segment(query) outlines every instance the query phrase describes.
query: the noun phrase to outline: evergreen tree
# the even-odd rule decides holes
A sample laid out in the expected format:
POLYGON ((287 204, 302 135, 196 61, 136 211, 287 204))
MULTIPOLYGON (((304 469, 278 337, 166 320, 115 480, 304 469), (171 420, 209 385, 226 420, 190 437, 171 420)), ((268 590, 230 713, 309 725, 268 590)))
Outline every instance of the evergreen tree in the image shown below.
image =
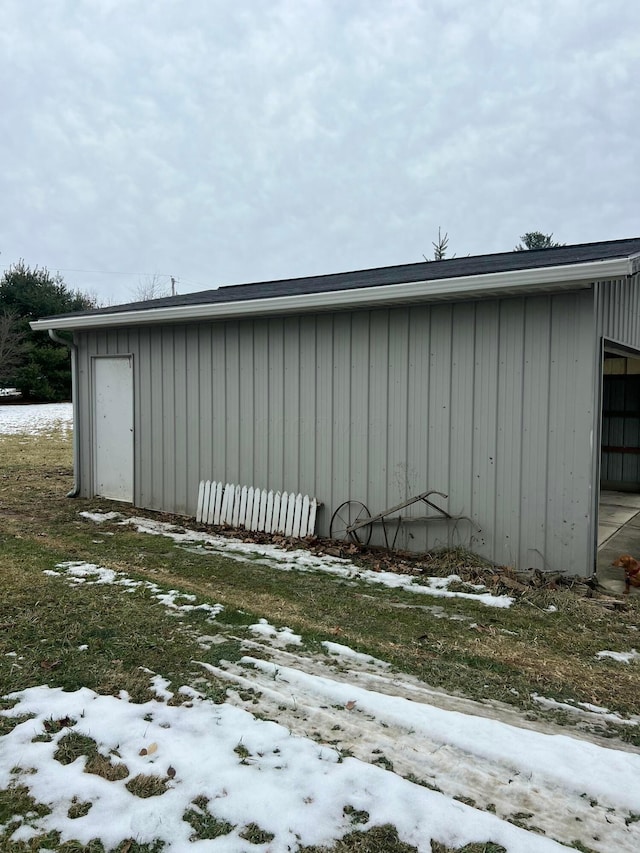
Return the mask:
POLYGON ((514 251, 520 251, 551 248, 555 247, 559 247, 566 244, 559 243, 553 240, 553 234, 546 235, 538 231, 526 232, 520 238, 522 242, 514 247, 514 251))
POLYGON ((21 366, 26 353, 25 335, 21 330, 19 318, 14 313, 5 309, 0 312, 0 388, 10 384, 10 380, 17 368, 21 366))
MULTIPOLYGON (((440 260, 445 260, 448 249, 448 244, 449 240, 447 231, 443 235, 441 232, 441 227, 438 228, 438 237, 437 241, 433 241, 432 244, 434 252, 433 260, 439 261, 440 260)), ((424 261, 430 262, 432 259, 423 254, 424 261)))
POLYGON ((92 300, 81 292, 69 290, 60 275, 52 275, 45 269, 30 269, 22 260, 7 269, 0 280, 0 314, 11 319, 11 332, 13 343, 17 339, 20 345, 18 358, 14 358, 10 369, 3 371, 3 382, 19 389, 25 399, 36 401, 57 401, 71 399, 71 377, 68 350, 50 340, 46 333, 31 331, 29 322, 40 318, 94 307, 92 300))

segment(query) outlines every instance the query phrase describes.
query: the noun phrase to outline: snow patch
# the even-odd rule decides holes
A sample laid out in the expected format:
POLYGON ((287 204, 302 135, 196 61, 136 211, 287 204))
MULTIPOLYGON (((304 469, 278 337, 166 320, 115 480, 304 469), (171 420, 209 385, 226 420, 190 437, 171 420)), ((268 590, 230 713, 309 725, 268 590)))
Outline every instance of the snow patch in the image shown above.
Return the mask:
POLYGON ((32 435, 59 430, 65 433, 73 428, 73 412, 71 403, 56 403, 50 404, 16 405, 0 406, 0 435, 10 435, 21 434, 32 435))
MULTIPOLYGON (((190 705, 171 706, 157 700, 135 705, 125 697, 101 696, 86 688, 71 692, 40 685, 11 695, 18 703, 2 716, 34 715, 1 739, 0 787, 17 782, 28 787, 33 798, 52 807, 50 815, 33 818, 13 836, 25 838, 37 832, 60 831, 62 843, 73 838, 86 845, 97 836, 108 850, 133 836, 139 844, 164 841, 168 851, 187 850, 193 829, 182 817, 197 796, 207 797, 215 817, 233 824, 234 830, 215 844, 222 850, 243 852, 254 848, 241 838, 242 829, 252 822, 274 835, 268 850, 279 853, 306 845, 328 845, 354 828, 342 809, 347 805, 368 812, 371 820, 361 828, 389 822, 397 826, 401 839, 426 853, 431 850, 431 839, 454 847, 491 840, 513 853, 554 853, 566 849, 556 842, 410 782, 385 769, 349 757, 340 761, 337 752, 305 737, 294 736, 280 724, 256 719, 244 710, 199 699, 196 691, 189 691, 190 705), (142 800, 128 791, 123 781, 115 783, 85 772, 81 759, 64 766, 52 758, 65 729, 53 735, 50 742, 34 741, 34 734, 44 730, 45 719, 76 719, 73 731, 93 738, 104 755, 115 749, 132 777, 151 773, 167 780, 164 795, 142 800), (66 812, 73 797, 93 803, 88 814, 70 821, 66 812), (11 773, 17 755, 28 773, 11 773), (242 759, 235 750, 240 743, 248 755, 242 759)), ((158 679, 155 686, 166 696, 165 681, 158 679)))
POLYGON ((533 693, 531 699, 545 709, 550 710, 561 710, 567 712, 584 716, 584 711, 589 715, 594 715, 604 722, 609 722, 613 724, 635 726, 640 724, 640 716, 634 716, 630 718, 623 718, 618 714, 610 711, 608 708, 584 702, 579 702, 572 704, 557 701, 552 698, 543 697, 533 693))
POLYGON ((298 645, 302 645, 302 639, 300 635, 296 634, 288 627, 282 627, 277 629, 265 619, 261 618, 258 623, 248 626, 253 633, 264 637, 270 640, 272 644, 277 646, 298 645))
MULTIPOLYGON (((495 595, 481 591, 484 587, 478 587, 478 592, 451 591, 447 587, 453 582, 459 582, 460 578, 456 574, 445 578, 407 575, 385 571, 377 572, 359 567, 348 560, 328 555, 314 554, 301 548, 286 550, 275 545, 255 543, 177 527, 171 524, 141 517, 128 517, 117 524, 134 526, 139 533, 166 536, 181 546, 192 548, 199 553, 210 553, 221 554, 235 560, 266 566, 280 570, 301 572, 320 571, 345 579, 362 581, 412 593, 444 598, 457 598, 471 600, 490 607, 504 608, 510 607, 514 599, 505 595, 495 595)), ((79 513, 85 517, 90 517, 84 513, 79 513)))
POLYGON ((595 655, 599 659, 609 658, 618 662, 629 663, 639 658, 640 658, 640 654, 634 648, 629 652, 618 652, 607 650, 600 651, 595 655))
POLYGON ((363 663, 372 664, 385 668, 389 668, 390 664, 374 657, 373 656, 358 652, 345 645, 329 641, 323 641, 322 646, 327 650, 330 655, 349 658, 363 663))
POLYGON ((90 563, 69 561, 57 564, 56 570, 44 570, 42 574, 58 577, 63 576, 70 584, 107 585, 113 585, 124 587, 126 592, 133 592, 137 589, 143 589, 148 591, 167 608, 179 612, 185 613, 193 611, 202 611, 209 614, 209 619, 213 620, 224 608, 219 604, 211 605, 206 603, 198 604, 190 603, 197 599, 194 595, 184 593, 175 589, 165 591, 152 582, 135 580, 120 572, 90 563))

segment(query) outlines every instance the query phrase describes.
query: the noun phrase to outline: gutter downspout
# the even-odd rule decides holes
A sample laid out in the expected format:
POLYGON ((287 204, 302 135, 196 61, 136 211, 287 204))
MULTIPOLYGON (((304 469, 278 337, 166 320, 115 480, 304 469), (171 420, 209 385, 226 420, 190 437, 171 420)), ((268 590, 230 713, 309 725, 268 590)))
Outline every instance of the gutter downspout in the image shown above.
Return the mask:
POLYGON ((67 498, 73 498, 78 497, 80 491, 79 472, 79 461, 80 457, 79 448, 79 432, 78 428, 79 420, 78 403, 76 390, 77 364, 77 355, 78 349, 76 344, 60 337, 54 329, 49 329, 48 332, 50 339, 57 343, 65 346, 69 349, 71 358, 72 390, 73 434, 73 459, 74 481, 73 487, 66 495, 67 498))

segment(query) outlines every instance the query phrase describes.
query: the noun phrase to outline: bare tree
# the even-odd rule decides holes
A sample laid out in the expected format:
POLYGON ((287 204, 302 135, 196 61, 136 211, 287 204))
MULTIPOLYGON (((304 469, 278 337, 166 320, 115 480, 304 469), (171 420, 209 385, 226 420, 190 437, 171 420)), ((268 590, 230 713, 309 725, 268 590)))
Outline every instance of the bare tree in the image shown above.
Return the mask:
POLYGON ((20 330, 18 314, 5 309, 0 314, 0 384, 12 380, 14 371, 22 364, 26 351, 26 335, 20 330))
POLYGON ((133 291, 136 301, 147 301, 166 297, 172 295, 172 287, 171 280, 167 283, 168 276, 154 274, 140 279, 137 286, 133 291))

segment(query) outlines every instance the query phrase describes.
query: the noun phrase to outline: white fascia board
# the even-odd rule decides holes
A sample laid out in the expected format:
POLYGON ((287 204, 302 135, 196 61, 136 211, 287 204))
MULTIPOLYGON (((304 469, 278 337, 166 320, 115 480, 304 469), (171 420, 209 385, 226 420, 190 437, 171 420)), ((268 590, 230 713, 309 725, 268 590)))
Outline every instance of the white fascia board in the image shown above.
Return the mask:
POLYGON ((629 274, 632 275, 640 272, 640 253, 636 253, 628 258, 629 264, 629 274))
POLYGON ((499 295, 502 290, 512 295, 519 290, 529 292, 549 288, 552 284, 586 286, 593 281, 624 277, 631 274, 632 264, 629 258, 618 259, 552 267, 527 269, 430 281, 423 280, 414 282, 264 298, 222 303, 207 303, 143 309, 91 315, 70 315, 51 319, 47 318, 31 322, 31 328, 35 330, 77 330, 123 326, 191 322, 201 320, 230 319, 245 316, 257 316, 337 310, 414 302, 442 301, 447 298, 480 298, 484 295, 499 295))

